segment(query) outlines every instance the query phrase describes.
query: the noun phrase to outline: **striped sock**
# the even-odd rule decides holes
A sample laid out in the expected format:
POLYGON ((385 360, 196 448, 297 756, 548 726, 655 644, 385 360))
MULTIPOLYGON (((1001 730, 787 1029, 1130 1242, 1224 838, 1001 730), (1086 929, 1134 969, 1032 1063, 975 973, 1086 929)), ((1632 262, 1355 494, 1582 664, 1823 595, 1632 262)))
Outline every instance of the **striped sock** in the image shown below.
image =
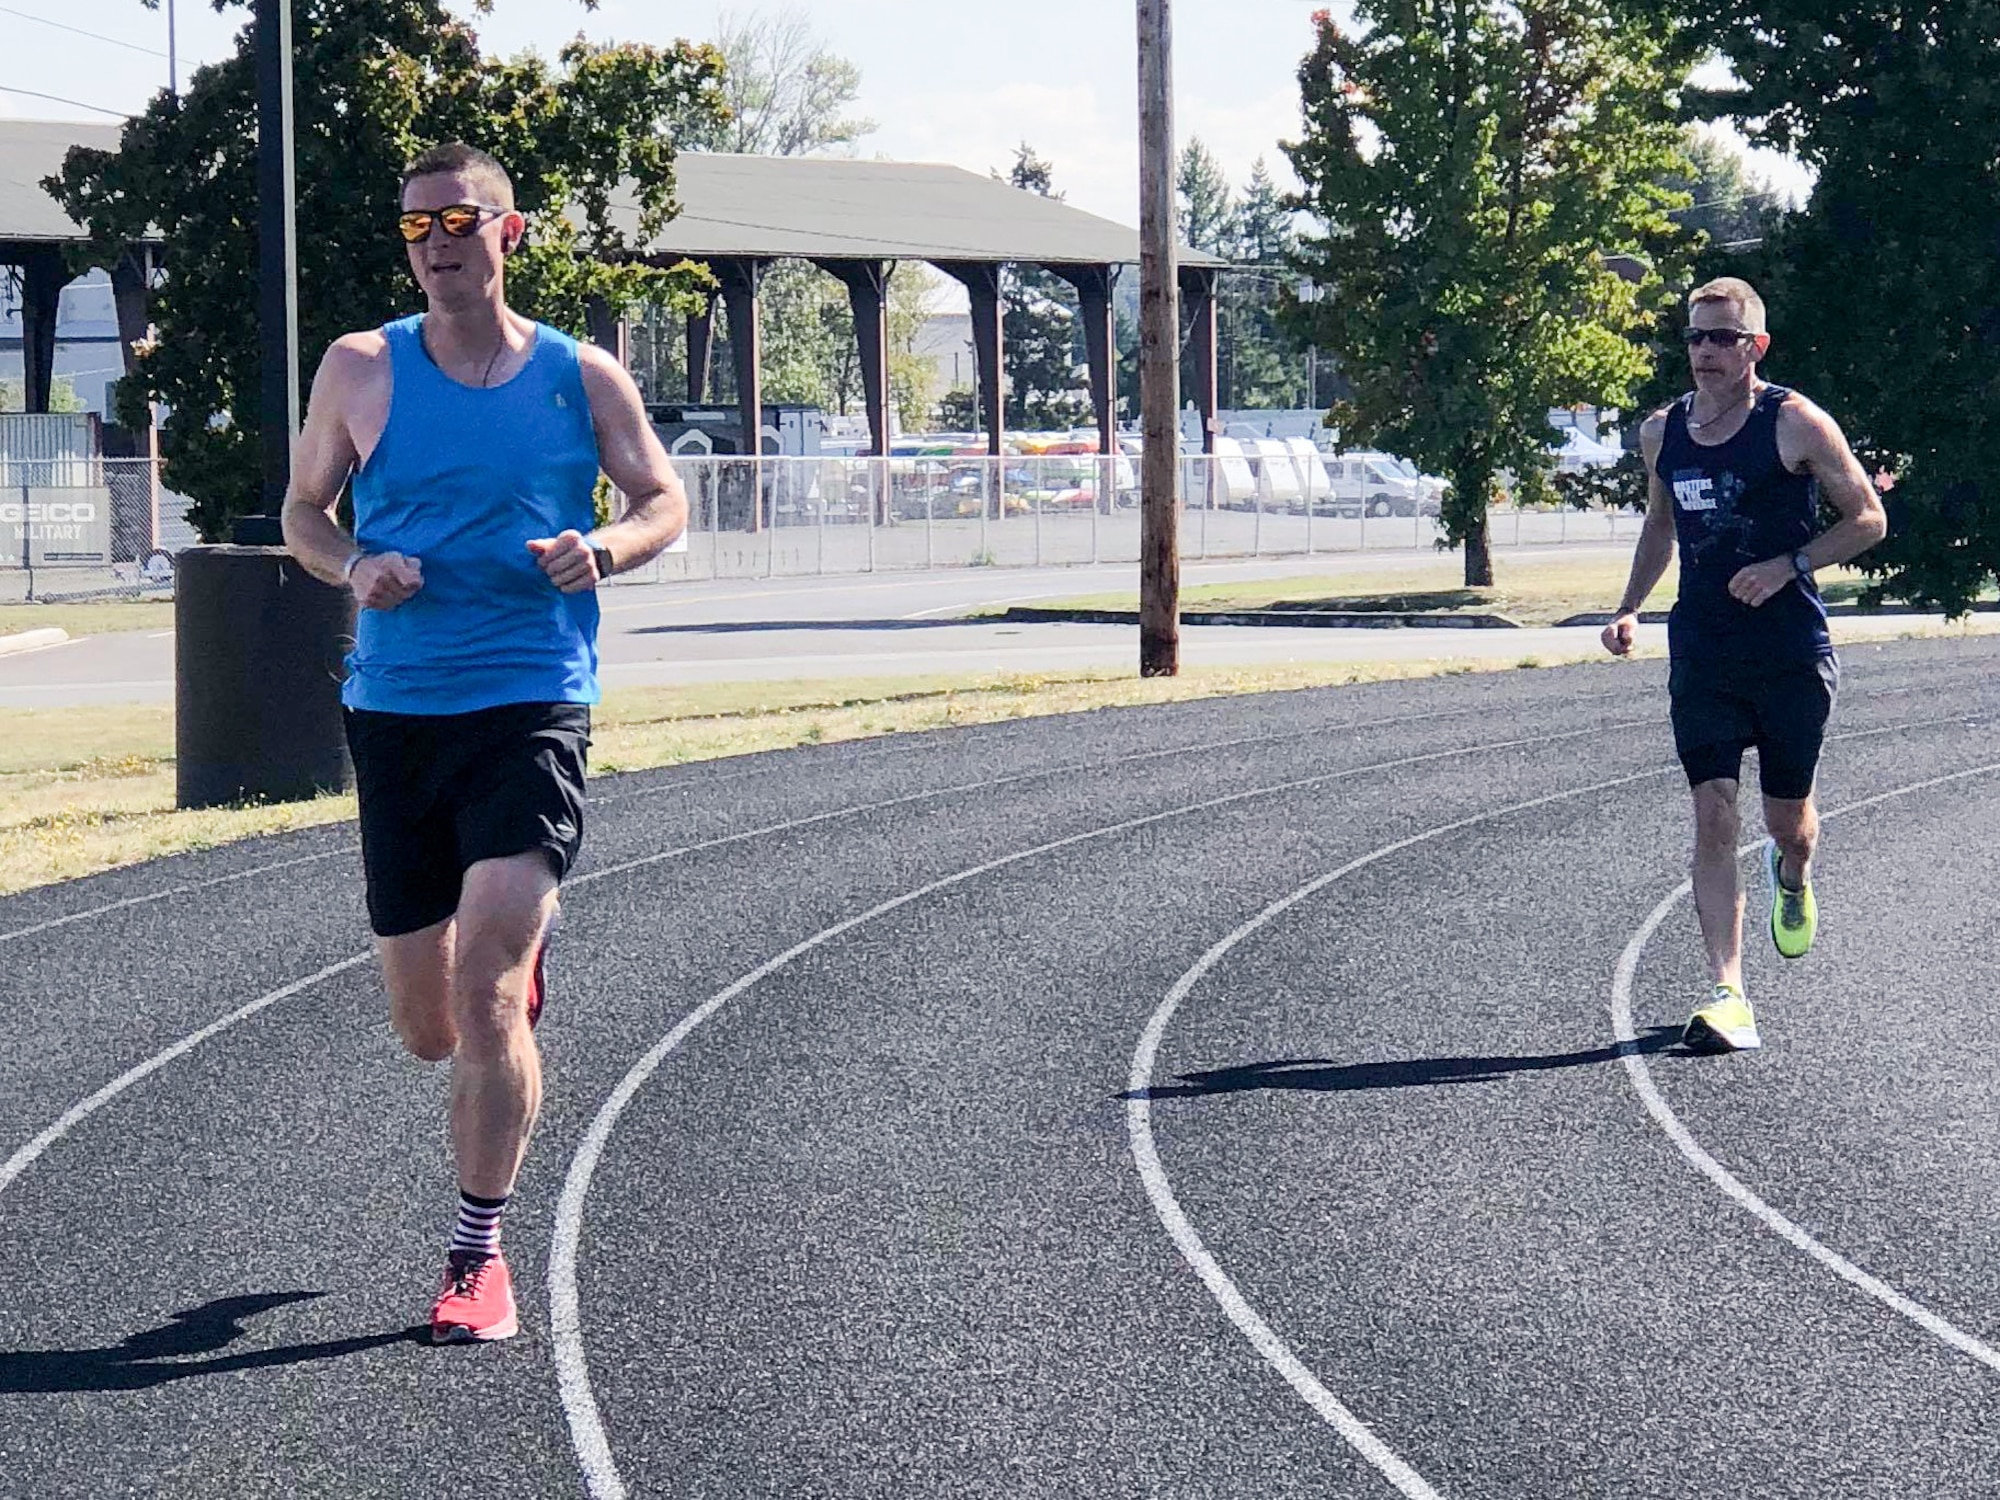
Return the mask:
POLYGON ((500 1254, 500 1217, 509 1198, 483 1198, 461 1190, 459 1211, 450 1246, 452 1252, 485 1258, 500 1254))

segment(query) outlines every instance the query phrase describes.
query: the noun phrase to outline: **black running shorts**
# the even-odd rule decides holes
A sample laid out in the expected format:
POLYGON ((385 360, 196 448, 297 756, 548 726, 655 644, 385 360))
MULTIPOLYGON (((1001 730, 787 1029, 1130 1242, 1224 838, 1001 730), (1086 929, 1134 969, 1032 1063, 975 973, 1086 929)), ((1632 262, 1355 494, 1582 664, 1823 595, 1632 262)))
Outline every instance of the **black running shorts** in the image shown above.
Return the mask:
POLYGON ((356 775, 368 908, 372 929, 382 938, 408 934, 445 920, 456 912, 464 871, 480 861, 542 850, 557 880, 566 876, 580 846, 591 710, 583 704, 523 702, 453 715, 427 716, 347 709, 344 724, 356 775))
POLYGON ((1837 660, 1828 655, 1809 662, 1777 665, 1725 660, 1674 660, 1670 667, 1669 688, 1676 749, 1691 787, 1715 779, 1740 780, 1742 753, 1753 746, 1758 752, 1761 789, 1764 796, 1785 800, 1803 800, 1812 792, 1825 730, 1837 690, 1839 674, 1837 660))

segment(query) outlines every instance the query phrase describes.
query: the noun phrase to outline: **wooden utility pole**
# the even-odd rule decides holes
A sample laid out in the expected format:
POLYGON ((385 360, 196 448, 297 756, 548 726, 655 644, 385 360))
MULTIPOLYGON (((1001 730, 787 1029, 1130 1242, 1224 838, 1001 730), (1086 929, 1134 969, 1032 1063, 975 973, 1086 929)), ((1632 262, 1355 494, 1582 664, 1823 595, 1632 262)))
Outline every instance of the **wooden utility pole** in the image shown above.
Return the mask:
POLYGON ((1140 561, 1140 668, 1142 676, 1172 676, 1178 673, 1178 618, 1179 322, 1173 146, 1170 0, 1138 0, 1141 237, 1140 370, 1143 441, 1140 561))

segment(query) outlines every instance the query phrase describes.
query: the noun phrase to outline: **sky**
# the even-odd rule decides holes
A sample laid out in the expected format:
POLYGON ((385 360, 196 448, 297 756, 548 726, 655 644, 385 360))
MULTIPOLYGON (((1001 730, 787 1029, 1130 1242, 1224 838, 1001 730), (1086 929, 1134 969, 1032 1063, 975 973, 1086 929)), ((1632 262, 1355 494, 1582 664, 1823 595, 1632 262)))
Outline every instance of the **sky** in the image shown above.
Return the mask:
MULTIPOLYGON (((1073 205, 1126 224, 1137 222, 1136 7, 1118 0, 1005 0, 987 10, 945 0, 814 0, 806 11, 825 45, 860 68, 863 92, 856 109, 878 125, 858 146, 862 154, 900 160, 946 162, 981 172, 1006 167, 1023 141, 1053 165, 1057 190, 1073 205)), ((1283 186, 1295 183, 1277 143, 1299 129, 1296 68, 1310 41, 1310 14, 1327 0, 1180 0, 1173 6, 1177 136, 1201 138, 1239 189, 1260 156, 1283 186)), ((138 109, 168 78, 168 14, 132 0, 0 0, 0 118, 99 120, 138 109), (65 104, 7 89, 61 96, 65 104)), ((507 55, 530 47, 549 55, 579 31, 595 40, 663 41, 711 36, 725 7, 658 0, 603 0, 594 12, 575 0, 496 0, 493 11, 472 20, 487 50, 507 55)), ((236 4, 219 16, 205 0, 173 0, 176 62, 183 81, 199 63, 226 56, 250 11, 236 4)), ((1806 177, 1792 162, 1759 154, 1752 167, 1787 192, 1802 193, 1806 177)), ((737 14, 782 8, 776 4, 738 4, 737 14)))

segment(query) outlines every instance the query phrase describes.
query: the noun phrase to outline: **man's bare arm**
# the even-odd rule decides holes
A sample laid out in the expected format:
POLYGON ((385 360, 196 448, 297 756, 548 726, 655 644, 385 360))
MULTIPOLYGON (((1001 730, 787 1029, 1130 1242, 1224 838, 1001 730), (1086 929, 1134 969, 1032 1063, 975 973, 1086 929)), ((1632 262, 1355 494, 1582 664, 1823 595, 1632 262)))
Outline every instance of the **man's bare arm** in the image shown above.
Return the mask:
MULTIPOLYGON (((1809 473, 1817 483, 1819 494, 1838 512, 1840 519, 1802 548, 1808 566, 1814 570, 1849 561, 1882 540, 1887 531, 1887 516, 1875 491, 1835 420, 1814 404, 1794 394, 1786 399, 1777 419, 1777 440, 1781 459, 1790 471, 1809 473)), ((1791 585, 1796 576, 1792 553, 1745 566, 1729 580, 1730 595, 1756 608, 1791 585)))
POLYGON ((387 356, 380 333, 349 334, 328 348, 314 379, 306 420, 292 455, 290 482, 281 515, 285 544, 293 557, 311 574, 332 586, 352 588, 362 608, 393 609, 422 587, 420 562, 395 553, 365 557, 352 537, 340 528, 333 516, 341 492, 358 461, 350 418, 364 383, 375 375, 376 361, 387 356))
POLYGON ((1887 535, 1887 516, 1879 497, 1835 420, 1815 405, 1794 395, 1780 412, 1779 434, 1780 454, 1789 467, 1812 474, 1821 495, 1841 517, 1804 549, 1814 569, 1846 563, 1880 542, 1887 535))
POLYGON ((1657 459, 1663 441, 1665 421, 1658 413, 1641 428, 1641 452, 1648 480, 1648 502, 1627 585, 1612 622, 1605 628, 1602 639, 1606 649, 1617 655, 1629 654, 1634 641, 1639 611, 1673 560, 1676 542, 1670 495, 1657 473, 1657 459))
POLYGON ((646 414, 636 384, 609 353, 593 345, 579 345, 579 362, 598 446, 600 467, 628 501, 623 515, 584 536, 571 532, 529 542, 544 572, 564 593, 593 588, 609 572, 622 572, 649 561, 680 536, 686 525, 687 505, 684 489, 646 414), (599 565, 599 549, 609 557, 609 570, 599 565))

